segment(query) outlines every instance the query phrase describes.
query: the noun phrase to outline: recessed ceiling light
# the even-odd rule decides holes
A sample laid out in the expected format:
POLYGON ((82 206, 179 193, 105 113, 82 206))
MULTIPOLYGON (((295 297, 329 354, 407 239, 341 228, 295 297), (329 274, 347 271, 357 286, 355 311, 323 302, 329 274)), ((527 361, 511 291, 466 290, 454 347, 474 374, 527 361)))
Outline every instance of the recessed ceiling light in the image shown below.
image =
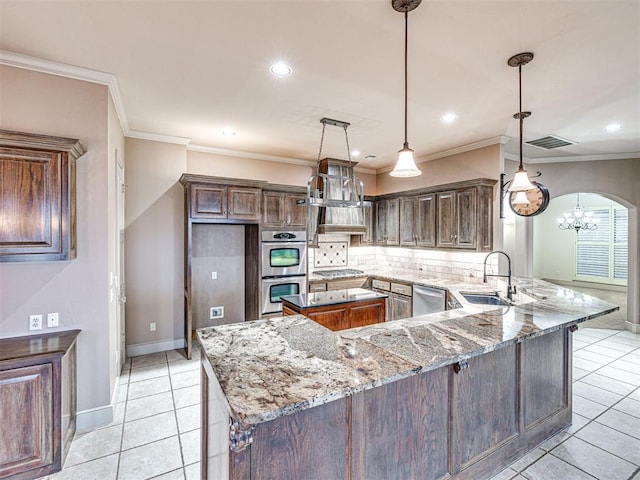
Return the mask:
POLYGON ((282 77, 290 75, 292 72, 292 68, 288 65, 282 62, 278 62, 270 66, 270 70, 274 75, 282 77))
POLYGON ((622 125, 618 123, 613 123, 608 125, 607 125, 604 130, 607 132, 614 132, 621 129, 622 127, 622 125))
POLYGON ((455 122, 458 118, 458 115, 452 112, 446 114, 441 117, 441 121, 446 124, 451 124, 455 122))
POLYGON ((351 153, 351 154, 353 157, 357 157, 361 155, 361 152, 357 150, 353 150, 351 153))
POLYGON ((225 136, 229 136, 229 137, 238 135, 237 134, 237 133, 234 129, 227 127, 222 130, 222 134, 225 136))

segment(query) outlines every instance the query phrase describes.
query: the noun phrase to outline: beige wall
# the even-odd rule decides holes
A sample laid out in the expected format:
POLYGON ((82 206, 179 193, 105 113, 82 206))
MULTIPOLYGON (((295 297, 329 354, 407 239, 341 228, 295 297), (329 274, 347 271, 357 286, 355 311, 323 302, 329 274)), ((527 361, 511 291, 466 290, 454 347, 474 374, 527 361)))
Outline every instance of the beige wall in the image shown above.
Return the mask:
MULTIPOLYGON (((109 267, 108 196, 106 179, 108 175, 108 112, 109 96, 107 87, 0 65, 0 128, 35 133, 79 138, 88 151, 77 163, 77 259, 65 262, 0 263, 0 338, 28 334, 28 314, 60 312, 60 330, 78 328, 82 330, 78 343, 78 409, 81 414, 78 420, 81 427, 84 412, 105 407, 105 414, 110 415, 111 384, 110 380, 109 307, 108 271, 109 267)), ((54 330, 45 328, 42 332, 54 330)))
POLYGON ((178 180, 187 169, 186 146, 128 138, 126 142, 126 197, 125 266, 127 300, 126 307, 126 335, 127 349, 132 356, 146 353, 145 344, 166 342, 165 349, 178 348, 183 345, 172 345, 183 338, 183 298, 184 294, 183 269, 183 189, 178 180), (156 331, 152 332, 149 326, 151 322, 156 322, 156 331))
POLYGON ((432 160, 421 163, 419 157, 417 160, 419 169, 423 172, 421 176, 409 178, 401 178, 391 177, 387 171, 377 175, 377 194, 382 194, 424 187, 439 185, 480 178, 498 179, 501 172, 503 163, 500 144, 490 146, 471 151, 432 160))

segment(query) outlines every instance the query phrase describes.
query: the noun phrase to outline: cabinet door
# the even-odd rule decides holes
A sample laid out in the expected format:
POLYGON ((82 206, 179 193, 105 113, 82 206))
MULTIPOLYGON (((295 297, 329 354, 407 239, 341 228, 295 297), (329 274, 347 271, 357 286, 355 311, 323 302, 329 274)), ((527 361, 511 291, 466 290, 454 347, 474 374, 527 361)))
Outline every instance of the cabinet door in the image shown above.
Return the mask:
POLYGON ((447 191, 437 193, 437 247, 451 247, 456 245, 456 212, 455 191, 447 191))
POLYGON ((355 306, 349 309, 350 323, 349 329, 383 322, 385 321, 385 305, 384 300, 378 301, 380 302, 365 305, 355 306))
POLYGON ((296 228, 305 228, 307 224, 307 206, 298 204, 298 200, 305 200, 306 195, 302 194, 287 193, 284 198, 284 222, 287 227, 296 228))
POLYGON ((399 229, 399 198, 387 200, 387 236, 386 245, 394 245, 396 246, 400 244, 399 229))
POLYGON ((418 197, 416 210, 417 212, 416 226, 417 230, 417 245, 423 247, 434 247, 436 243, 435 240, 436 222, 435 218, 436 210, 436 198, 434 194, 429 194, 418 197))
POLYGON ((386 245, 387 239, 387 207, 388 205, 386 200, 385 200, 375 202, 375 230, 374 241, 376 245, 386 245))
POLYGON ((228 218, 231 219, 260 222, 260 189, 254 188, 230 187, 228 189, 228 218))
POLYGON ((283 224, 285 216, 284 192, 267 192, 269 191, 263 193, 263 227, 281 227, 283 224))
POLYGON ((478 243, 477 248, 483 251, 488 251, 492 250, 493 242, 493 222, 492 218, 493 208, 493 187, 481 186, 478 189, 478 197, 477 201, 478 205, 477 212, 478 243))
POLYGON ((9 370, 0 371, 0 426, 0 477, 4 478, 20 473, 45 467, 51 464, 54 458, 53 437, 54 433, 53 408, 52 364, 48 363, 9 370))
POLYGON ((408 297, 403 295, 391 294, 389 296, 389 309, 390 311, 388 316, 390 320, 396 320, 404 318, 408 318, 412 316, 412 297, 408 297))
POLYGON ((416 200, 414 197, 400 198, 399 227, 399 244, 405 246, 417 246, 416 225, 416 200))
POLYGON ((477 210, 476 206, 477 198, 475 187, 470 189, 460 190, 456 192, 456 247, 475 249, 477 245, 477 210))
POLYGON ((349 328, 349 321, 347 309, 343 307, 337 307, 332 309, 328 309, 321 312, 315 312, 305 314, 312 320, 313 320, 327 328, 333 331, 337 331, 347 329, 349 328))
POLYGON ((214 219, 223 219, 227 218, 227 187, 221 186, 214 186, 194 185, 191 189, 191 218, 214 219))

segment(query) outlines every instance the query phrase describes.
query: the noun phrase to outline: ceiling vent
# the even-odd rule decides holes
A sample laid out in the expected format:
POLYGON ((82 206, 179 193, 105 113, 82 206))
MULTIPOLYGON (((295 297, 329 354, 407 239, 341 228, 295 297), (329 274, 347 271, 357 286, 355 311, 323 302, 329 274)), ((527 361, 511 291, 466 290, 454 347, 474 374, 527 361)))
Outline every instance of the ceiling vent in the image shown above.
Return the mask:
POLYGON ((578 144, 576 142, 569 140, 553 135, 550 135, 526 142, 524 143, 540 148, 547 149, 547 150, 578 144))

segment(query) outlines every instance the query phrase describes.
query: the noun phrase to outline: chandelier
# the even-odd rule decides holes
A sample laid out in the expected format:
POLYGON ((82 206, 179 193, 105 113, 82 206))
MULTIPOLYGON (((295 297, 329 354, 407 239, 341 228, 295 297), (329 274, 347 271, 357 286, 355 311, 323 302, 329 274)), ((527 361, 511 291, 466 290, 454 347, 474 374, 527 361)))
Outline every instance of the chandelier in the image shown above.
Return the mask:
POLYGON ((561 230, 574 230, 578 232, 581 230, 594 230, 598 228, 598 220, 593 218, 593 212, 585 212, 580 205, 579 200, 579 194, 577 194, 577 200, 576 207, 574 207, 570 213, 566 213, 561 217, 557 218, 558 226, 561 230))

